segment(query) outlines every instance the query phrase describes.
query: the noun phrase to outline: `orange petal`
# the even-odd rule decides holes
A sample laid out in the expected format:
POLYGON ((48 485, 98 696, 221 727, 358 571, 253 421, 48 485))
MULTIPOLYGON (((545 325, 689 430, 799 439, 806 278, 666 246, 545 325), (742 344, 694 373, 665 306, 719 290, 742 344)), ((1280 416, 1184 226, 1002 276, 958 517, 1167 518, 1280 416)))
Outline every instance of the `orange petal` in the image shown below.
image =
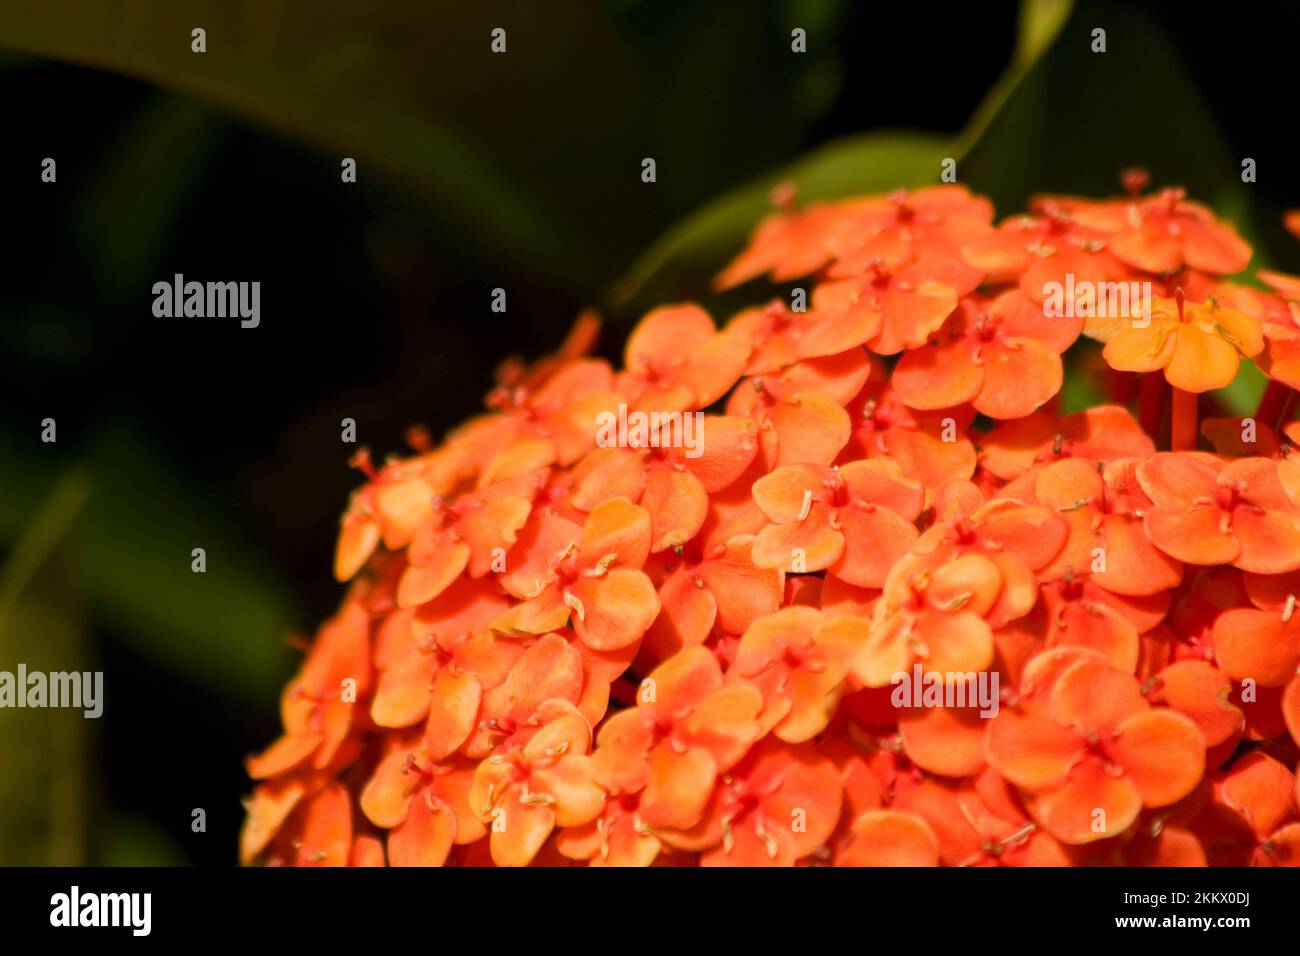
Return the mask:
POLYGON ((717 658, 705 647, 692 647, 684 650, 666 661, 653 671, 643 685, 647 701, 669 713, 688 711, 723 686, 723 677, 717 658))
POLYGON ((350 580, 365 564, 378 545, 381 536, 379 524, 370 515, 350 512, 343 520, 337 545, 334 566, 334 573, 337 580, 341 582, 350 580))
POLYGON ((441 668, 434 681, 425 734, 425 743, 432 760, 441 760, 457 750, 471 734, 478 716, 482 692, 481 684, 476 674, 468 671, 454 671, 450 668, 441 668))
POLYGON ((1170 322, 1152 318, 1146 327, 1122 327, 1104 347, 1102 356, 1113 370, 1148 373, 1163 369, 1170 364, 1174 356, 1179 333, 1170 322))
POLYGON ((843 791, 837 767, 810 745, 791 747, 772 744, 760 748, 747 777, 759 790, 770 791, 763 799, 761 805, 764 817, 776 823, 776 829, 789 831, 795 856, 802 858, 809 855, 830 839, 841 817, 843 791))
POLYGON ((868 688, 886 688, 898 673, 906 673, 914 661, 914 650, 909 641, 914 621, 913 616, 905 612, 896 612, 872 628, 868 637, 852 661, 852 673, 858 682, 868 688))
POLYGON ((1183 258, 1191 268, 1226 275, 1241 271, 1248 266, 1251 255, 1251 247, 1227 224, 1215 221, 1189 217, 1180 220, 1183 258))
POLYGON ((692 303, 658 307, 646 314, 629 335, 624 352, 624 366, 629 369, 640 369, 647 364, 675 360, 712 339, 716 333, 713 320, 705 310, 692 303))
POLYGON ((803 393, 777 403, 769 414, 769 420, 778 437, 776 466, 803 463, 829 465, 848 442, 851 432, 849 418, 843 408, 830 399, 814 393, 803 393))
POLYGON ((1103 516, 1101 536, 1105 550, 1105 563, 1102 570, 1093 572, 1092 581, 1115 594, 1134 596, 1150 596, 1176 587, 1182 581, 1182 565, 1176 560, 1158 550, 1146 537, 1144 522, 1114 513, 1103 516))
POLYGON ((1085 659, 1077 662, 1062 672, 1052 688, 1050 702, 1052 717, 1060 724, 1076 728, 1081 733, 1095 733, 1103 737, 1128 717, 1150 709, 1135 678, 1130 674, 1092 659, 1085 659))
POLYGON ((363 789, 359 799, 360 808, 367 818, 377 826, 388 829, 398 825, 406 818, 412 794, 421 786, 424 778, 418 773, 407 769, 413 751, 398 749, 389 754, 378 765, 363 789))
POLYGON ((256 780, 275 777, 295 768, 308 758, 320 746, 322 739, 321 734, 306 734, 290 735, 286 734, 260 754, 246 758, 246 771, 251 778, 256 780))
POLYGON ((981 861, 985 858, 985 838, 965 813, 965 807, 955 788, 933 781, 926 781, 899 794, 892 805, 895 809, 920 817, 927 823, 938 839, 942 861, 947 865, 958 866, 981 861))
POLYGON ((347 866, 352 867, 382 867, 386 865, 386 859, 384 845, 378 838, 370 836, 358 836, 354 838, 347 866))
POLYGON ((592 510, 583 528, 581 543, 581 553, 586 564, 592 566, 611 555, 617 556, 613 566, 624 568, 641 568, 649 554, 652 535, 652 521, 647 510, 625 499, 616 498, 603 501, 592 510))
POLYGON ((1176 559, 1190 564, 1211 565, 1233 563, 1242 551, 1238 538, 1223 526, 1222 513, 1218 508, 1206 505, 1187 512, 1171 512, 1158 507, 1148 511, 1144 520, 1144 526, 1147 536, 1156 547, 1176 559))
POLYGON ((1054 558, 1064 544, 1068 535, 1067 526, 1060 516, 1046 508, 1022 505, 1015 502, 995 502, 985 505, 978 513, 982 534, 990 541, 1020 557, 1031 570, 1041 568, 1054 558))
POLYGON ((590 758, 583 754, 565 755, 551 765, 535 768, 530 775, 529 787, 533 792, 546 794, 554 798, 555 821, 558 826, 567 827, 584 825, 598 817, 605 807, 606 795, 593 780, 590 758))
POLYGON ((878 300, 869 292, 863 295, 863 280, 856 278, 822 282, 814 288, 812 303, 814 314, 826 317, 809 330, 799 341, 799 355, 806 358, 834 355, 862 345, 878 335, 882 328, 883 318, 878 300))
POLYGON ((1036 340, 1028 337, 1012 339, 985 351, 983 384, 972 402, 977 411, 995 419, 1013 419, 1028 415, 1047 402, 1060 390, 1063 380, 1063 366, 1059 355, 1036 340))
POLYGON ((832 528, 829 521, 831 510, 822 504, 813 504, 804 520, 794 524, 771 524, 761 530, 753 544, 752 559, 759 568, 778 569, 791 573, 814 572, 832 566, 843 554, 845 543, 844 534, 832 528))
POLYGON ((1169 227, 1169 222, 1162 218, 1148 218, 1135 228, 1129 228, 1112 237, 1109 245, 1111 250, 1120 260, 1141 270, 1159 274, 1176 271, 1183 264, 1180 241, 1169 227))
POLYGON ((434 488, 421 479, 415 478, 408 480, 397 480, 383 481, 374 486, 374 502, 375 508, 382 520, 385 546, 390 550, 399 550, 407 545, 415 534, 417 528, 430 517, 434 488))
POLYGON ((411 632, 411 616, 408 612, 400 617, 390 618, 381 628, 377 643, 376 658, 388 648, 389 659, 379 671, 370 707, 371 718, 378 726, 396 728, 412 726, 426 716, 430 699, 430 686, 436 667, 436 659, 432 652, 422 651, 411 632))
POLYGON ((800 743, 811 740, 823 732, 835 714, 844 689, 844 678, 848 668, 846 663, 842 661, 827 664, 816 669, 799 668, 789 675, 788 696, 789 709, 773 727, 773 736, 787 743, 800 743))
POLYGON ((709 415, 704 418, 702 431, 699 437, 701 455, 693 458, 684 452, 674 451, 673 459, 697 478, 706 492, 713 493, 728 487, 745 473, 758 451, 757 424, 750 417, 709 415))
POLYGON ((654 741, 654 725, 652 720, 647 720, 645 713, 634 708, 622 711, 610 717, 601 725, 597 739, 597 746, 592 758, 593 779, 612 793, 634 793, 644 788, 649 776, 649 754, 654 741))
POLYGON ((919 617, 912 639, 915 643, 915 653, 928 670, 946 674, 964 674, 985 671, 992 665, 994 653, 992 633, 987 621, 975 614, 964 611, 953 614, 925 611, 919 617))
POLYGON ((747 817, 732 829, 730 840, 705 850, 700 854, 699 865, 703 867, 793 867, 798 857, 793 844, 793 835, 781 826, 772 831, 765 830, 761 837, 753 822, 747 817))
POLYGON ((622 497, 633 501, 639 500, 644 486, 645 470, 641 454, 634 450, 610 447, 595 449, 578 463, 570 473, 574 488, 570 499, 575 508, 588 512, 607 499, 622 497))
POLYGON ((1074 766, 1084 753, 1084 742, 1078 735, 1052 720, 1044 703, 1036 701, 1023 701, 1018 707, 1002 709, 989 725, 985 742, 985 755, 989 764, 1011 783, 1030 791, 1050 790, 1063 784, 1074 766))
POLYGON ((874 810, 863 814, 853 824, 848 838, 835 858, 836 866, 881 867, 920 867, 937 866, 939 862, 939 843, 934 833, 922 819, 914 815, 892 810, 874 810))
POLYGON ((1192 791, 1205 772, 1205 739, 1198 727, 1189 717, 1168 709, 1157 709, 1133 715, 1116 726, 1114 739, 1105 745, 1107 754, 1114 763, 1124 768, 1125 776, 1135 784, 1144 805, 1150 807, 1166 806, 1181 799, 1192 791))
POLYGON ((458 522, 458 529, 470 549, 469 573, 474 577, 481 577, 491 570, 497 555, 509 552, 516 541, 518 532, 523 528, 530 514, 532 505, 528 499, 512 495, 490 501, 481 510, 467 515, 458 522))
POLYGON ((898 465, 887 459, 854 461, 843 465, 839 468, 839 476, 846 486, 851 500, 865 502, 888 508, 910 522, 916 519, 920 514, 925 502, 925 490, 919 481, 904 477, 898 465))
POLYGON ((747 678, 756 676, 765 670, 784 662, 789 648, 812 645, 814 632, 824 621, 823 613, 812 607, 795 606, 785 608, 754 622, 744 634, 737 648, 732 668, 739 676, 747 678))
POLYGON ((544 634, 565 627, 569 620, 571 609, 564 602, 558 588, 549 586, 536 597, 516 605, 496 617, 491 624, 491 628, 498 633, 514 637, 544 634))
POLYGON ((1195 324, 1185 323, 1179 331, 1172 356, 1164 372, 1170 384, 1185 391, 1197 393, 1228 386, 1236 376, 1240 361, 1238 350, 1218 335, 1207 332, 1195 324))
MULTIPOLYGON (((1300 747, 1300 677, 1292 679, 1286 686, 1281 705, 1286 726, 1293 740, 1300 747)), ((1297 802, 1300 803, 1300 784, 1297 784, 1297 802)))
POLYGON ((1204 867, 1208 865, 1204 848, 1195 833, 1167 824, 1162 826, 1156 836, 1151 837, 1141 831, 1125 849, 1125 860, 1128 865, 1151 867, 1204 867))
POLYGON ((676 469, 668 464, 650 468, 647 473, 642 504, 650 515, 652 524, 651 551, 656 552, 682 544, 694 537, 703 524, 707 514, 708 498, 705 488, 692 473, 676 469))
POLYGON ((887 507, 850 505, 838 511, 843 528, 842 536, 844 545, 840 558, 830 566, 829 573, 856 586, 875 588, 883 587, 890 571, 899 559, 908 551, 919 535, 914 524, 887 507))
POLYGON ((793 465, 778 468, 753 483, 751 491, 754 500, 769 520, 783 524, 790 524, 806 519, 805 507, 810 495, 816 496, 824 492, 824 482, 830 479, 832 473, 829 469, 807 465, 793 465))
POLYGON ((521 785, 510 786, 505 799, 494 809, 500 813, 488 816, 492 823, 490 837, 491 858, 499 867, 516 867, 529 865, 552 833, 555 823, 555 812, 551 807, 543 804, 521 802, 524 795, 521 785))
POLYGON ((1283 573, 1300 567, 1300 515, 1287 511, 1269 509, 1258 512, 1250 507, 1238 507, 1233 514, 1233 530, 1240 545, 1240 552, 1233 562, 1234 566, 1250 572, 1265 574, 1283 573))
POLYGON ((558 554, 565 552, 583 536, 583 528, 572 521, 549 512, 533 519, 523 530, 511 555, 507 571, 497 578, 506 591, 515 598, 526 599, 537 594, 554 579, 552 563, 558 554))
POLYGON ((646 651, 662 661, 685 647, 700 645, 707 639, 717 616, 717 603, 710 588, 698 586, 695 576, 683 571, 671 574, 665 580, 658 592, 661 611, 646 634, 644 645, 646 651))
POLYGON ((404 820, 390 831, 387 844, 389 862, 393 867, 439 867, 445 863, 455 837, 456 818, 448 807, 425 791, 415 797, 404 820))
POLYGON ((1222 671, 1209 662, 1190 660, 1175 662, 1161 671, 1150 697, 1153 703, 1163 703, 1191 718, 1201 730, 1209 746, 1217 746, 1245 728, 1242 712, 1230 702, 1231 684, 1222 671))
POLYGON ((435 598, 450 586, 468 565, 472 551, 466 542, 444 538, 437 549, 428 554, 428 563, 408 565, 400 580, 397 594, 398 606, 405 608, 417 606, 435 598))
POLYGON ((1263 686, 1281 686, 1292 679, 1300 662, 1300 620, 1286 621, 1281 614, 1248 608, 1233 608, 1223 612, 1215 621, 1213 630, 1216 660, 1227 676, 1239 681, 1250 679, 1263 686))
POLYGON ((294 848, 297 865, 333 867, 346 865, 352 841, 352 814, 350 797, 345 787, 337 781, 333 781, 296 808, 289 828, 283 834, 294 848))
POLYGON ((300 776, 265 781, 255 788, 248 806, 248 814, 241 829, 239 851, 241 864, 249 865, 258 857, 275 836, 306 793, 307 789, 304 779, 300 776))
POLYGON ((705 749, 687 749, 680 753, 667 746, 655 747, 651 760, 649 779, 642 793, 640 806, 643 819, 652 827, 685 830, 694 826, 702 816, 712 791, 718 770, 712 755, 705 749))
POLYGON ((1174 453, 1159 453, 1137 465, 1136 475, 1143 490, 1157 506, 1172 512, 1186 512, 1199 506, 1204 499, 1216 497, 1218 489, 1218 474, 1222 467, 1198 455, 1174 453))
POLYGON ((1034 496, 1040 504, 1059 510, 1077 508, 1081 502, 1100 503, 1104 496, 1104 485, 1095 465, 1083 459, 1070 458, 1051 463, 1038 472, 1034 480, 1034 496))
POLYGON ((675 371, 674 378, 690 391, 693 405, 698 408, 710 406, 721 398, 737 383, 748 365, 750 355, 747 342, 741 336, 724 334, 713 335, 698 347, 686 353, 687 358, 675 371))
POLYGON ((990 318, 994 319, 1002 336, 1011 339, 1033 339, 1058 355, 1067 350, 1077 339, 1082 328, 1083 321, 1081 317, 1056 316, 1050 321, 1045 322, 1043 305, 1016 288, 998 295, 989 307, 990 318))
POLYGON ((1097 651, 1113 667, 1130 675, 1137 669, 1140 653, 1140 641, 1137 629, 1131 622, 1107 605, 1087 600, 1060 602, 1050 602, 1053 624, 1047 638, 1047 647, 1068 646, 1088 648, 1097 651))
POLYGON ((583 674, 581 657, 577 649, 559 635, 551 633, 539 638, 528 647, 512 669, 504 684, 502 693, 507 715, 522 720, 544 701, 556 698, 572 702, 577 700, 582 688, 583 674))
POLYGON ((763 707, 762 695, 756 687, 741 683, 730 685, 705 698, 678 724, 677 739, 688 746, 708 751, 718 772, 728 770, 741 759, 760 732, 758 716, 763 707))
POLYGON ((899 731, 904 751, 910 759, 924 770, 947 777, 968 777, 979 773, 985 766, 983 746, 987 724, 977 708, 914 708, 899 714, 899 731))
POLYGON ((985 382, 985 366, 973 360, 973 351, 963 338, 938 345, 928 345, 903 353, 891 378, 892 385, 906 404, 912 408, 929 410, 946 408, 971 401, 979 395, 985 382))
POLYGON ((1137 819, 1143 805, 1137 785, 1126 775, 1116 776, 1108 773, 1101 760, 1089 758, 1076 765, 1065 785, 1027 798, 1026 807, 1036 821, 1053 836, 1065 843, 1073 845, 1086 844, 1122 834, 1137 819))
MULTIPOLYGON (((941 281, 924 281, 912 288, 891 288, 883 295, 883 325, 880 335, 868 344, 876 354, 888 355, 922 346, 930 335, 939 330, 958 305, 959 296, 953 287, 941 281)), ((955 263, 960 269, 963 264, 955 263)))
POLYGON ((583 612, 574 614, 573 628, 578 637, 591 648, 600 651, 617 650, 639 641, 652 624, 660 610, 659 598, 651 581, 642 571, 616 567, 602 576, 581 578, 569 591, 580 603, 583 612))
POLYGON ((1292 802, 1295 777, 1284 764, 1260 751, 1254 751, 1237 760, 1223 779, 1219 789, 1219 798, 1226 804, 1236 810, 1248 821, 1258 837, 1265 839, 1278 827, 1295 815, 1295 808, 1292 802))
POLYGON ((711 557, 699 566, 699 575, 717 602, 719 623, 727 633, 742 634, 758 617, 775 611, 780 607, 783 591, 783 573, 777 569, 756 567, 752 559, 753 538, 743 536, 730 539, 721 555, 711 557))

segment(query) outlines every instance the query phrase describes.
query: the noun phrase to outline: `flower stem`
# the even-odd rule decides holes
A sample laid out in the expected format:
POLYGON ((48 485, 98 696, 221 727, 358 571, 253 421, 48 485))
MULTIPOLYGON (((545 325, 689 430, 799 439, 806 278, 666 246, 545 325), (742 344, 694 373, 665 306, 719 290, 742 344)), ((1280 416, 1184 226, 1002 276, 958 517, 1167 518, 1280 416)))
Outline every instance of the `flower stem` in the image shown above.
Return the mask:
POLYGON ((1176 451, 1189 451, 1195 449, 1197 442, 1198 416, 1198 393, 1184 391, 1175 387, 1172 392, 1171 435, 1171 450, 1176 451))
POLYGON ((1293 394, 1292 388, 1277 380, 1270 380, 1260 400, 1254 417, 1258 423, 1264 424, 1273 429, 1279 428, 1293 394))
POLYGON ((1109 370, 1107 390, 1109 398, 1114 403, 1127 404, 1137 398, 1139 378, 1138 373, 1116 371, 1118 370, 1109 370))
POLYGON ((1154 441, 1158 440, 1165 403, 1166 385, 1163 372, 1156 371, 1143 374, 1139 386, 1139 423, 1143 429, 1154 441))

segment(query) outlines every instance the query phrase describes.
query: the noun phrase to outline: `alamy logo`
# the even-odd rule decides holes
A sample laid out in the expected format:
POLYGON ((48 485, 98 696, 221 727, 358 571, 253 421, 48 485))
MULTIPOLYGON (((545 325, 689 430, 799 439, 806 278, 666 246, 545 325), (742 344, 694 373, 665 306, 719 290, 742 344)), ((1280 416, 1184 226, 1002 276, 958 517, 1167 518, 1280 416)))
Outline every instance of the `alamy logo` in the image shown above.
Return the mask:
POLYGON ((684 458, 698 459, 703 453, 703 412, 652 412, 634 411, 629 413, 626 404, 620 402, 617 413, 603 410, 597 417, 596 444, 600 447, 624 447, 628 448, 671 447, 684 448, 684 458))
POLYGON ((185 281, 183 274, 177 273, 172 282, 160 281, 153 285, 154 302, 153 313, 158 318, 213 318, 240 317, 242 328, 256 328, 260 323, 260 282, 211 282, 185 281))
POLYGON ((1064 283, 1053 281, 1046 282, 1043 287, 1043 309, 1045 317, 1092 318, 1132 318, 1134 327, 1143 328, 1150 324, 1152 293, 1152 287, 1149 281, 1094 282, 1086 280, 1076 281, 1073 273, 1066 273, 1064 283))
POLYGON ((51 898, 50 925, 56 927, 131 927, 134 936, 148 936, 151 931, 151 893, 81 893, 78 886, 73 885, 68 893, 56 893, 51 898))
POLYGON ((0 670, 0 708, 62 708, 83 709, 85 718, 100 718, 103 707, 102 694, 103 672, 52 672, 28 671, 26 663, 19 663, 17 673, 0 670))
POLYGON ((982 718, 991 718, 997 715, 1000 707, 999 672, 947 672, 925 671, 919 663, 914 665, 912 673, 901 671, 895 673, 891 679, 894 689, 891 693, 891 704, 897 708, 957 708, 978 707, 982 718))

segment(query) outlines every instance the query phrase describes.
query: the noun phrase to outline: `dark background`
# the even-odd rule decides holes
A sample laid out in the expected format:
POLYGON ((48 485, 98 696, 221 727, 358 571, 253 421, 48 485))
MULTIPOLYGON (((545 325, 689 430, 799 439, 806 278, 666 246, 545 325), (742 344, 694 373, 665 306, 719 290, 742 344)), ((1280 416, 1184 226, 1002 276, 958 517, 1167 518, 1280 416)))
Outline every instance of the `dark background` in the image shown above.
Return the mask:
MULTIPOLYGON (((449 213, 436 188, 459 172, 428 155, 432 194, 368 158, 404 144, 366 141, 333 150, 252 110, 151 78, 151 51, 189 38, 150 36, 128 51, 52 56, 16 13, 0 12, 4 260, 0 293, 0 554, 10 556, 0 591, 23 611, 0 623, 0 670, 47 652, 106 671, 106 717, 73 729, 81 738, 70 751, 46 749, 44 727, 0 713, 0 751, 34 774, 0 787, 0 862, 232 863, 247 783, 241 758, 278 736, 277 693, 297 660, 281 637, 309 633, 342 594, 330 573, 337 519, 356 480, 338 422, 350 416, 377 457, 402 450, 403 429, 419 421, 437 435, 480 409, 495 366, 511 352, 534 357, 556 345, 581 307, 598 304, 608 316, 602 349, 612 357, 645 302, 619 302, 608 291, 653 240, 711 199, 845 135, 892 127, 958 135, 1014 56, 1017 4, 587 2, 440 11, 446 4, 389 4, 371 39, 406 67, 396 71, 423 111, 444 119, 508 173, 555 229, 554 249, 483 237, 474 223, 512 214, 508 195, 449 213), (151 285, 178 272, 194 279, 262 282, 262 324, 153 318, 151 285), (808 24, 809 54, 790 54, 789 29, 808 24), (359 184, 340 183, 339 158, 359 156, 359 184), (507 27, 510 53, 490 55, 488 30, 507 27), (190 548, 207 548, 208 574, 190 574, 190 548), (54 524, 68 498, 66 528, 42 539, 42 514, 54 524), (640 182, 640 157, 657 157, 658 183, 640 182), (490 289, 507 288, 508 312, 489 312, 490 289), (42 418, 57 419, 58 444, 39 442, 42 418), (58 183, 40 183, 40 161, 57 158, 58 183), (207 833, 190 832, 191 809, 206 809, 207 833), (74 841, 53 839, 70 825, 60 813, 79 817, 74 841), (46 557, 34 572, 22 558, 35 550, 46 557)), ((1234 190, 1238 157, 1256 157, 1260 180, 1249 188, 1250 233, 1277 267, 1300 268, 1277 218, 1299 200, 1289 153, 1295 121, 1294 20, 1264 5, 1214 15, 1192 7, 1078 4, 1062 36, 1081 67, 1052 47, 970 154, 971 184, 997 199, 1000 217, 1036 190, 1111 192, 1121 165, 1147 162, 1162 182, 1185 182, 1211 201, 1234 190), (1079 60, 1092 24, 1109 26, 1107 57, 1079 60)), ((209 64, 245 42, 322 52, 346 38, 321 14, 320 37, 294 28, 295 3, 264 5, 285 19, 260 26, 236 19, 208 32, 209 64)), ((658 288, 703 297, 708 288, 688 270, 658 288)), ((287 99, 315 103, 312 88, 298 88, 287 99)))

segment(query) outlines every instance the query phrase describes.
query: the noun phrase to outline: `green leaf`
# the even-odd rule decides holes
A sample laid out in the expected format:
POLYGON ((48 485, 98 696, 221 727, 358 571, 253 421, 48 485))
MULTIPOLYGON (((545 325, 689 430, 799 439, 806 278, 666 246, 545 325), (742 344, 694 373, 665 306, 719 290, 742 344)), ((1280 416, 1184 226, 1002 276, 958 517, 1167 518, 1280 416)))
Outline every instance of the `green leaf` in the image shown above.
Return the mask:
MULTIPOLYGON (((170 867, 186 865, 188 861, 180 845, 165 828, 146 818, 115 812, 104 829, 104 844, 99 865, 111 867, 170 867)), ((187 816, 182 822, 184 832, 189 833, 187 816)))
POLYGON ((942 158, 958 159, 959 178, 964 179, 964 157, 1029 74, 1035 62, 1056 38, 1073 6, 1068 0, 1026 0, 1022 7, 1019 39, 1013 63, 986 97, 965 130, 954 142, 937 134, 915 131, 874 131, 840 139, 787 166, 755 178, 699 209, 656 241, 609 292, 605 301, 608 310, 633 318, 656 302, 703 293, 707 280, 741 249, 747 235, 770 208, 769 194, 775 184, 793 182, 801 201, 838 198, 850 195, 925 185, 937 181, 942 158))
POLYGON ((1251 360, 1243 360, 1233 381, 1225 388, 1213 394, 1231 416, 1250 416, 1254 414, 1269 381, 1251 360))
POLYGON ((152 285, 174 229, 186 210, 186 200, 198 186, 224 131, 224 125, 212 110, 178 96, 160 94, 149 99, 115 136, 106 159, 98 165, 76 209, 72 232, 85 257, 93 264, 93 273, 105 294, 126 298, 152 285))
MULTIPOLYGON (((295 658, 285 640, 303 618, 279 575, 218 502, 204 499, 204 490, 181 483, 166 456, 129 426, 109 423, 78 458, 80 471, 94 485, 73 543, 90 612, 132 650, 168 672, 236 702, 260 704, 275 697, 295 658), (207 571, 199 574, 192 570, 192 550, 205 549, 207 571)), ((0 443, 0 473, 6 475, 6 496, 0 497, 0 535, 19 526, 52 483, 48 470, 6 450, 22 447, 10 436, 0 443)))
MULTIPOLYGON (((0 707, 0 865, 85 865, 89 854, 88 827, 92 797, 87 765, 95 722, 76 709, 0 707)), ((20 663, 31 673, 95 671, 84 632, 84 617, 77 576, 67 539, 90 493, 86 478, 73 472, 60 481, 17 542, 0 573, 0 669, 16 676, 20 663)))
POLYGON ((1056 38, 1070 15, 1073 7, 1072 0, 1027 0, 1020 5, 1018 31, 1015 52, 1015 65, 1025 67, 1031 66, 1056 38))
MULTIPOLYGON (((1065 192, 1098 197, 1120 192, 1118 177, 1123 169, 1137 165, 1151 171, 1154 186, 1178 185, 1234 222, 1249 241, 1259 243, 1250 188, 1240 180, 1240 158, 1232 155, 1228 142, 1173 43, 1158 22, 1138 5, 1090 2, 1075 7, 1044 52, 1027 68, 993 113, 976 121, 959 166, 959 179, 992 199, 1001 216, 1022 210, 1035 192, 1065 192), (1092 30, 1100 25, 1108 31, 1106 52, 1092 53, 1092 30), (1132 91, 1132 95, 1116 97, 1116 90, 1132 91)), ((1256 256, 1256 265, 1268 262, 1263 254, 1256 256)))
POLYGON ((211 0, 182 4, 132 0, 65 0, 59 3, 0 4, 0 47, 138 77, 165 89, 189 95, 328 152, 328 166, 337 171, 342 157, 356 157, 362 174, 379 172, 446 215, 453 230, 564 280, 577 281, 574 256, 563 226, 503 170, 502 164, 454 126, 441 121, 422 104, 412 79, 437 57, 440 38, 437 21, 427 17, 417 30, 383 4, 268 3, 263 0, 211 0), (191 31, 201 25, 207 32, 207 53, 191 52, 191 31))
POLYGON ((1062 416, 1097 406, 1106 402, 1108 398, 1102 386, 1103 378, 1098 372, 1104 368, 1104 362, 1100 356, 1101 344, 1083 338, 1067 354, 1063 383, 1060 392, 1060 412, 1062 416))
POLYGON ((676 297, 691 289, 697 290, 740 249, 745 236, 770 208, 769 194, 776 184, 793 182, 801 200, 832 199, 861 192, 919 185, 936 179, 947 145, 943 137, 920 133, 898 132, 874 132, 839 140, 790 165, 764 175, 706 205, 653 244, 609 294, 610 308, 628 311, 633 303, 652 303, 676 297))
POLYGON ((275 696, 294 656, 285 641, 298 617, 278 575, 254 546, 222 518, 222 507, 203 502, 175 480, 167 460, 136 433, 118 426, 102 433, 90 454, 98 489, 87 510, 83 541, 88 587, 99 613, 135 650, 167 668, 231 699, 262 702, 275 696), (192 550, 205 549, 206 572, 192 571, 192 550))

